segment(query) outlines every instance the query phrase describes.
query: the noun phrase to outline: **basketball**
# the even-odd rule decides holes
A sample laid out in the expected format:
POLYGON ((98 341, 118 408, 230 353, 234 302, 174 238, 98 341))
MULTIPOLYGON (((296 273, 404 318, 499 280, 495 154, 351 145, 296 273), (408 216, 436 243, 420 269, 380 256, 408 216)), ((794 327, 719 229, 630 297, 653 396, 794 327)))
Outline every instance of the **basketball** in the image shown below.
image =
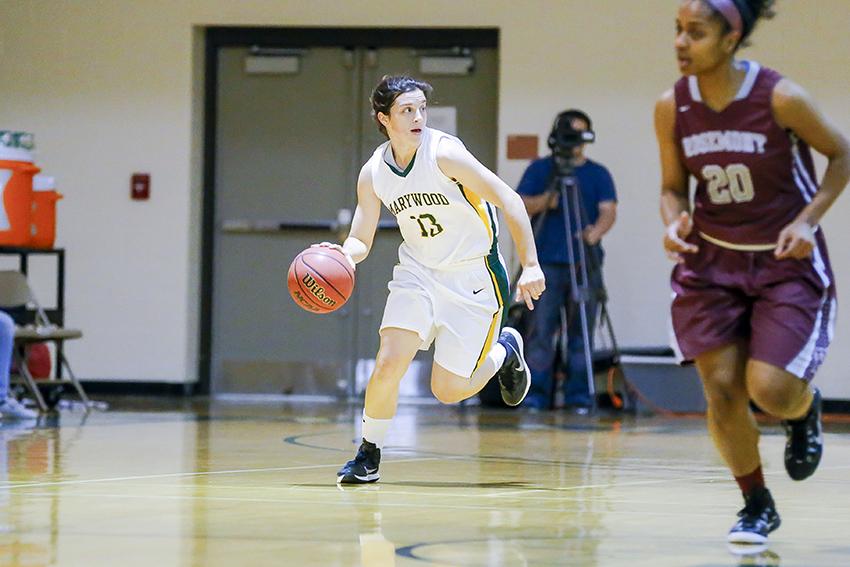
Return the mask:
POLYGON ((290 265, 288 273, 288 287, 290 295, 298 306, 313 313, 330 313, 340 308, 350 298, 355 282, 354 272, 343 253, 336 249, 324 247, 311 247, 298 254, 290 265))

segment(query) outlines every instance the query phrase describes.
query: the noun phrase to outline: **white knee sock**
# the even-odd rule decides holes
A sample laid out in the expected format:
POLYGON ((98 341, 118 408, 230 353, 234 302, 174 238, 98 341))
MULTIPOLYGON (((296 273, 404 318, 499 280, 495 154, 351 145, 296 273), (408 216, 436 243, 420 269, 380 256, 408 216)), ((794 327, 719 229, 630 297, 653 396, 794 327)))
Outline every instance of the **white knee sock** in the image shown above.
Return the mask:
POLYGON ((376 445, 379 449, 383 449, 384 440, 392 420, 393 419, 375 419, 368 416, 364 407, 362 425, 362 437, 367 441, 376 445))
POLYGON ((482 380, 491 378, 501 367, 506 357, 507 353, 505 347, 501 344, 497 342, 493 346, 479 367, 475 371, 471 377, 472 381, 482 380))

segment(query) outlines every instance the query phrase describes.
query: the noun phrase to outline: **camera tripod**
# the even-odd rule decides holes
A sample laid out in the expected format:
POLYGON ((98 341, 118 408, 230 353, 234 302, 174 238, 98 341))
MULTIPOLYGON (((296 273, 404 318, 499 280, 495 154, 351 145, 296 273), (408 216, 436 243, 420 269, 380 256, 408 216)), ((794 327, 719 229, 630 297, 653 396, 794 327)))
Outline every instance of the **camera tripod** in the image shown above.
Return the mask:
MULTIPOLYGON (((582 229, 587 223, 587 214, 583 204, 578 180, 575 175, 574 166, 571 159, 556 155, 552 158, 555 160, 555 174, 547 193, 559 193, 566 237, 566 249, 569 266, 570 286, 570 302, 575 308, 573 316, 580 317, 586 377, 592 412, 596 410, 598 406, 594 376, 591 335, 595 330, 590 328, 590 317, 588 313, 588 303, 593 299, 598 300, 599 312, 598 327, 606 327, 611 348, 611 366, 619 366, 620 354, 607 306, 607 292, 601 280, 601 259, 598 251, 589 247, 583 237, 582 229), (600 285, 597 289, 591 285, 590 275, 599 272, 600 285)), ((561 361, 566 368, 568 362, 567 337, 570 320, 569 316, 562 318, 559 338, 561 361)), ((534 233, 536 240, 550 210, 547 206, 535 220, 534 233)), ((512 283, 514 288, 520 273, 512 283)), ((513 307, 522 309, 521 304, 513 307)))

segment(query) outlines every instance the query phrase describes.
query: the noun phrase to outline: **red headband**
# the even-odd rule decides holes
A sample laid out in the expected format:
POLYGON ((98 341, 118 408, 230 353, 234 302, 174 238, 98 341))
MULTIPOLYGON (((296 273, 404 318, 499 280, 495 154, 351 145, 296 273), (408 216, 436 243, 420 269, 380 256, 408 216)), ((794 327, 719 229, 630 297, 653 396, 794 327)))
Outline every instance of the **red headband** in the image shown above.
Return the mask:
POLYGON ((733 0, 707 0, 708 4, 721 14, 731 27, 733 31, 738 31, 739 33, 743 33, 743 22, 741 13, 737 6, 733 0))

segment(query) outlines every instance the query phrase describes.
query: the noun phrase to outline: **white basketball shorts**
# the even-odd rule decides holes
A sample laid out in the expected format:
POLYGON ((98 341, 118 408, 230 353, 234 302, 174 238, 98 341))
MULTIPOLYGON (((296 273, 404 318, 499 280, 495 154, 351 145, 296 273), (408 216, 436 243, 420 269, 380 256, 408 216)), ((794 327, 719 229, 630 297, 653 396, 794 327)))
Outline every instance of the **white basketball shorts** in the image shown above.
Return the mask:
POLYGON ((444 269, 428 268, 411 257, 402 247, 399 252, 400 262, 394 269, 393 278, 388 285, 390 291, 380 329, 399 328, 416 332, 422 340, 420 350, 428 350, 434 342, 434 361, 449 372, 469 378, 482 362, 497 339, 503 320, 505 305, 509 303, 508 281, 503 259, 495 248, 488 256, 475 259, 444 269))

